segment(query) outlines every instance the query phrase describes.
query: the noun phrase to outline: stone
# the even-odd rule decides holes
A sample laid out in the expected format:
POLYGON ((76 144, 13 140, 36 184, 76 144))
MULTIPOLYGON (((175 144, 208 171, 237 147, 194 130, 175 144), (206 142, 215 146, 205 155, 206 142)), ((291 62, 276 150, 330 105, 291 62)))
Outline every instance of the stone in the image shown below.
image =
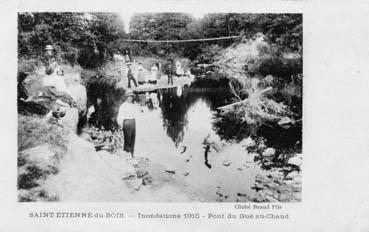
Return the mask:
POLYGON ((274 196, 274 195, 273 191, 272 191, 268 189, 264 189, 265 195, 274 196))
POLYGON ((142 182, 143 185, 148 185, 152 183, 153 182, 153 178, 151 176, 147 176, 147 175, 143 177, 142 182))
POLYGON ((294 123, 293 120, 292 120, 288 117, 284 117, 282 118, 278 121, 278 125, 281 125, 279 126, 286 124, 294 123))
POLYGON ((274 156, 276 152, 274 148, 267 148, 262 154, 263 157, 269 157, 274 156))
POLYGON ((293 181, 297 184, 301 184, 302 180, 302 179, 301 175, 297 175, 299 176, 294 177, 293 181))
POLYGON ((148 172, 144 170, 137 170, 136 172, 137 178, 142 178, 147 175, 148 175, 148 172))
POLYGON ((271 196, 267 195, 265 195, 265 199, 269 202, 277 202, 279 201, 275 198, 271 196))
POLYGON ((295 193, 294 196, 294 197, 297 201, 301 201, 301 195, 302 195, 300 191, 299 193, 295 193))
POLYGON ((293 179, 297 176, 299 176, 299 173, 297 171, 293 171, 291 172, 286 175, 286 179, 293 179))
POLYGON ((223 163, 224 166, 230 166, 231 164, 232 163, 228 160, 225 160, 223 163))
POLYGON ((258 182, 263 182, 265 179, 265 177, 259 174, 258 173, 255 177, 255 181, 258 182))
POLYGON ((291 185, 295 183, 293 180, 284 180, 283 183, 287 185, 291 185))
POLYGON ((294 192, 301 192, 302 190, 302 188, 300 184, 292 184, 291 186, 291 190, 294 192))
POLYGON ((256 144, 254 140, 250 137, 247 138, 242 141, 242 146, 246 148, 255 146, 256 144))
POLYGON ((172 174, 175 174, 176 173, 175 170, 167 168, 166 170, 165 168, 165 172, 172 174))
POLYGON ((189 172, 185 172, 184 171, 183 176, 188 176, 189 174, 189 172))
POLYGON ((130 189, 134 190, 135 191, 139 191, 141 186, 143 182, 142 179, 136 179, 138 178, 131 180, 126 180, 126 186, 130 189))
POLYGON ((288 160, 288 164, 290 164, 300 167, 302 164, 302 159, 301 155, 297 155, 293 157, 292 157, 288 160))
POLYGON ((64 126, 71 129, 73 132, 77 132, 77 126, 79 119, 78 109, 76 108, 69 108, 69 107, 65 109, 65 116, 59 119, 59 123, 64 126))

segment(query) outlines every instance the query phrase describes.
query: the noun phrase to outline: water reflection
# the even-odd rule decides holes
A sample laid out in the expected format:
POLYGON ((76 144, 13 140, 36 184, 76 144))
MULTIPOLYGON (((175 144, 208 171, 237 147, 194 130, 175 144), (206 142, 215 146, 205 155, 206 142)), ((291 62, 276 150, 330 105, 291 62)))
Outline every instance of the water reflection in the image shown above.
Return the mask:
MULTIPOLYGON (((167 134, 172 140, 177 148, 183 140, 186 128, 189 122, 188 119, 188 112, 191 107, 200 100, 206 102, 206 108, 204 113, 212 113, 215 108, 224 104, 228 101, 230 95, 226 91, 221 89, 213 90, 190 88, 182 88, 179 87, 175 88, 167 89, 159 91, 162 98, 160 106, 162 114, 163 122, 163 126, 167 134)), ((199 119, 201 123, 209 123, 209 119, 204 117, 199 119)))
POLYGON ((188 93, 187 88, 179 97, 177 94, 177 88, 173 88, 169 89, 163 90, 161 94, 162 98, 160 106, 162 114, 163 122, 163 126, 165 130, 167 135, 171 138, 177 148, 183 140, 184 136, 184 128, 188 123, 187 116, 187 112, 189 107, 191 103, 187 101, 187 97, 188 93))

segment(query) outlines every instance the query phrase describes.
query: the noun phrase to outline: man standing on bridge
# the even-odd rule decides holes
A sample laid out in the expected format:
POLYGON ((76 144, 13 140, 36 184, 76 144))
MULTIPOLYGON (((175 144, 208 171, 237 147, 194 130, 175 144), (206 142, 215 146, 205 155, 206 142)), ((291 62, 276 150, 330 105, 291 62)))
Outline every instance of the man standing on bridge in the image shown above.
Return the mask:
POLYGON ((132 80, 136 88, 138 86, 135 78, 134 77, 133 73, 131 69, 131 63, 129 63, 127 64, 128 70, 127 74, 128 82, 128 88, 131 88, 131 80, 132 80))

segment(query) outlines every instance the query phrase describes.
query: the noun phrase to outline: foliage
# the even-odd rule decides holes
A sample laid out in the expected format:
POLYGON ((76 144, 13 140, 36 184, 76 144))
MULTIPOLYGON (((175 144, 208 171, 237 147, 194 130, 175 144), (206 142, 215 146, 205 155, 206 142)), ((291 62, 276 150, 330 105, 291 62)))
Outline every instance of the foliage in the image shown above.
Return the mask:
POLYGON ((182 43, 144 43, 126 42, 122 40, 129 38, 133 39, 170 40, 196 39, 235 35, 242 35, 249 39, 257 32, 265 33, 268 42, 273 46, 274 50, 283 52, 288 51, 302 53, 302 14, 264 14, 210 13, 197 20, 189 14, 183 13, 140 13, 133 15, 130 24, 130 34, 125 34, 123 22, 118 13, 102 13, 48 12, 46 13, 18 13, 18 55, 26 59, 33 57, 41 57, 46 44, 51 44, 55 47, 58 60, 68 62, 72 64, 78 63, 85 68, 96 68, 112 57, 112 53, 123 53, 124 49, 131 49, 135 55, 145 55, 165 57, 172 53, 180 57, 186 57, 193 60, 197 57, 202 62, 211 60, 212 52, 216 53, 217 49, 227 47, 238 40, 229 40, 182 43))
POLYGON ((60 62, 67 62, 74 64, 78 62, 81 66, 91 68, 100 65, 108 58, 110 49, 112 51, 111 43, 120 37, 124 36, 124 30, 123 23, 118 14, 108 13, 84 13, 64 12, 62 13, 49 12, 45 13, 18 13, 18 53, 20 57, 27 59, 34 57, 42 57, 45 46, 51 44, 55 49, 56 58, 60 62))
POLYGON ((105 150, 109 152, 114 153, 122 149, 123 149, 123 134, 121 130, 112 131, 108 130, 99 129, 95 127, 90 127, 87 132, 90 136, 92 142, 97 150, 105 150))
POLYGON ((66 141, 65 138, 68 133, 68 131, 62 127, 58 125, 49 123, 44 120, 46 119, 36 116, 28 116, 18 115, 18 151, 20 151, 46 143, 49 143, 50 145, 54 145, 61 148, 65 148, 66 141))

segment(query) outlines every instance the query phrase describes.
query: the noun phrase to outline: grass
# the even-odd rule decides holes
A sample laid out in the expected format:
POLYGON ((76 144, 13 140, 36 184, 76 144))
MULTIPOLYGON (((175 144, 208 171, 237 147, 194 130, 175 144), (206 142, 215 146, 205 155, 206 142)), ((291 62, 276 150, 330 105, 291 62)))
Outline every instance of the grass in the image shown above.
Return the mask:
POLYGON ((28 148, 34 147, 46 143, 55 146, 59 148, 66 149, 66 140, 65 138, 68 133, 66 129, 58 125, 47 122, 46 123, 46 119, 38 116, 30 116, 18 115, 18 151, 22 151, 28 148))

